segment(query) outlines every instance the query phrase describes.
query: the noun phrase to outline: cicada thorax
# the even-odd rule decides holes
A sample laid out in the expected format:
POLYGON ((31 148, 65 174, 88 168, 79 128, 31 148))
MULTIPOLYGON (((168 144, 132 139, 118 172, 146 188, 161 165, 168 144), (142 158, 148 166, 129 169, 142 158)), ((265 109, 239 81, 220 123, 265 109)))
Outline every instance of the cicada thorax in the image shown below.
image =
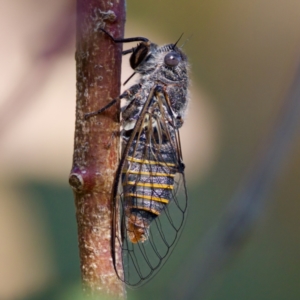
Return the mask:
POLYGON ((177 161, 169 141, 163 140, 160 144, 147 142, 146 134, 144 131, 139 137, 133 141, 126 159, 126 165, 122 178, 125 216, 126 220, 125 223, 127 235, 132 243, 145 242, 148 238, 150 225, 152 221, 156 219, 164 210, 171 200, 174 187, 174 181, 177 170, 177 161), (160 148, 158 152, 157 146, 160 148))

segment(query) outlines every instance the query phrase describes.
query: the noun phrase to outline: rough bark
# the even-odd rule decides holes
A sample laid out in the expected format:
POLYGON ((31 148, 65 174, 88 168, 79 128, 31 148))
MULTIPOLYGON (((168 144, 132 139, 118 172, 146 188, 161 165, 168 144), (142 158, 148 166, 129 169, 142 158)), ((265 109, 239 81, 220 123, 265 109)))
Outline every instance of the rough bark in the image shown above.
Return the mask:
POLYGON ((78 237, 83 287, 85 294, 97 298, 101 295, 111 295, 113 299, 126 297, 123 283, 117 277, 112 264, 111 251, 111 194, 113 181, 119 158, 119 138, 112 138, 112 133, 119 130, 118 117, 119 109, 117 105, 98 116, 85 120, 84 115, 89 112, 97 110, 119 95, 120 91, 121 59, 121 45, 114 44, 99 28, 104 28, 116 37, 122 37, 124 33, 125 13, 125 0, 98 1, 94 0, 77 0, 77 26, 76 59, 77 85, 76 116, 73 163, 69 181, 74 191, 78 229, 78 237))

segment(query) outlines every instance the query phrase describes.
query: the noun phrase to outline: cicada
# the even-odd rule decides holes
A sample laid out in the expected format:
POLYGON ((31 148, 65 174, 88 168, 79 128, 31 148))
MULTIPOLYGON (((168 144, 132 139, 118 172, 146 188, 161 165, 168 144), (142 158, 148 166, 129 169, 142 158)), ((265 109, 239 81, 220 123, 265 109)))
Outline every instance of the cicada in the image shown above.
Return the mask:
POLYGON ((128 88, 116 99, 112 100, 109 104, 97 111, 86 114, 86 118, 99 114, 121 100, 125 100, 125 104, 121 110, 122 114, 121 125, 122 153, 115 177, 112 194, 113 211, 112 216, 112 235, 111 243, 113 262, 118 277, 127 284, 133 286, 141 285, 155 274, 164 263, 176 244, 183 226, 187 209, 187 193, 184 172, 185 166, 183 162, 180 140, 179 129, 182 125, 188 101, 188 65, 186 56, 176 43, 159 46, 142 37, 116 39, 106 31, 101 29, 114 43, 140 42, 137 46, 122 52, 123 55, 131 54, 129 61, 134 73, 126 82, 135 74, 140 75, 137 83, 128 88), (117 266, 121 262, 123 267, 122 273, 117 266), (122 259, 117 256, 121 249, 122 259))

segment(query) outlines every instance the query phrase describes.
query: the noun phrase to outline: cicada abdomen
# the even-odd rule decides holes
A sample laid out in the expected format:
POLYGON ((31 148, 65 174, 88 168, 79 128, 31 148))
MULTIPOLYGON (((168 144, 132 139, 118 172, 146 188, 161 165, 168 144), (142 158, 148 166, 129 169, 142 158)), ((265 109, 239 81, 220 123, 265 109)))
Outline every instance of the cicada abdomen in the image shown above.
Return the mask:
POLYGON ((126 168, 122 177, 124 203, 125 207, 127 235, 132 243, 143 242, 147 240, 149 235, 149 227, 152 221, 161 214, 172 199, 172 194, 174 187, 174 181, 177 170, 177 161, 172 152, 169 151, 168 142, 162 143, 159 154, 155 145, 147 145, 144 133, 137 142, 136 139, 132 144, 132 146, 126 158, 126 168))

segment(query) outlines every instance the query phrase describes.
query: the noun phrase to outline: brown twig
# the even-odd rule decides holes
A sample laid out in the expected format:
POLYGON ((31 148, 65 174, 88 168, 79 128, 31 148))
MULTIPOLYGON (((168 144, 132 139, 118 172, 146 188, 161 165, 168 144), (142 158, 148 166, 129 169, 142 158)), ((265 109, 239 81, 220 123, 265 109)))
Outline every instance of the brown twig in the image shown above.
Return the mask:
POLYGON ((104 106, 112 99, 117 97, 120 92, 121 58, 121 46, 115 44, 98 29, 104 27, 116 37, 122 37, 124 32, 125 14, 125 5, 123 0, 116 1, 112 0, 77 0, 77 43, 76 47, 77 87, 76 121, 73 163, 69 181, 74 191, 77 212, 78 234, 82 277, 84 290, 87 295, 94 297, 102 295, 111 295, 114 299, 126 297, 123 283, 117 277, 112 264, 111 251, 111 194, 114 175, 118 162, 119 140, 115 138, 111 139, 112 133, 120 130, 117 122, 119 111, 118 107, 113 107, 101 115, 85 120, 84 115, 89 112, 94 111, 104 106))

